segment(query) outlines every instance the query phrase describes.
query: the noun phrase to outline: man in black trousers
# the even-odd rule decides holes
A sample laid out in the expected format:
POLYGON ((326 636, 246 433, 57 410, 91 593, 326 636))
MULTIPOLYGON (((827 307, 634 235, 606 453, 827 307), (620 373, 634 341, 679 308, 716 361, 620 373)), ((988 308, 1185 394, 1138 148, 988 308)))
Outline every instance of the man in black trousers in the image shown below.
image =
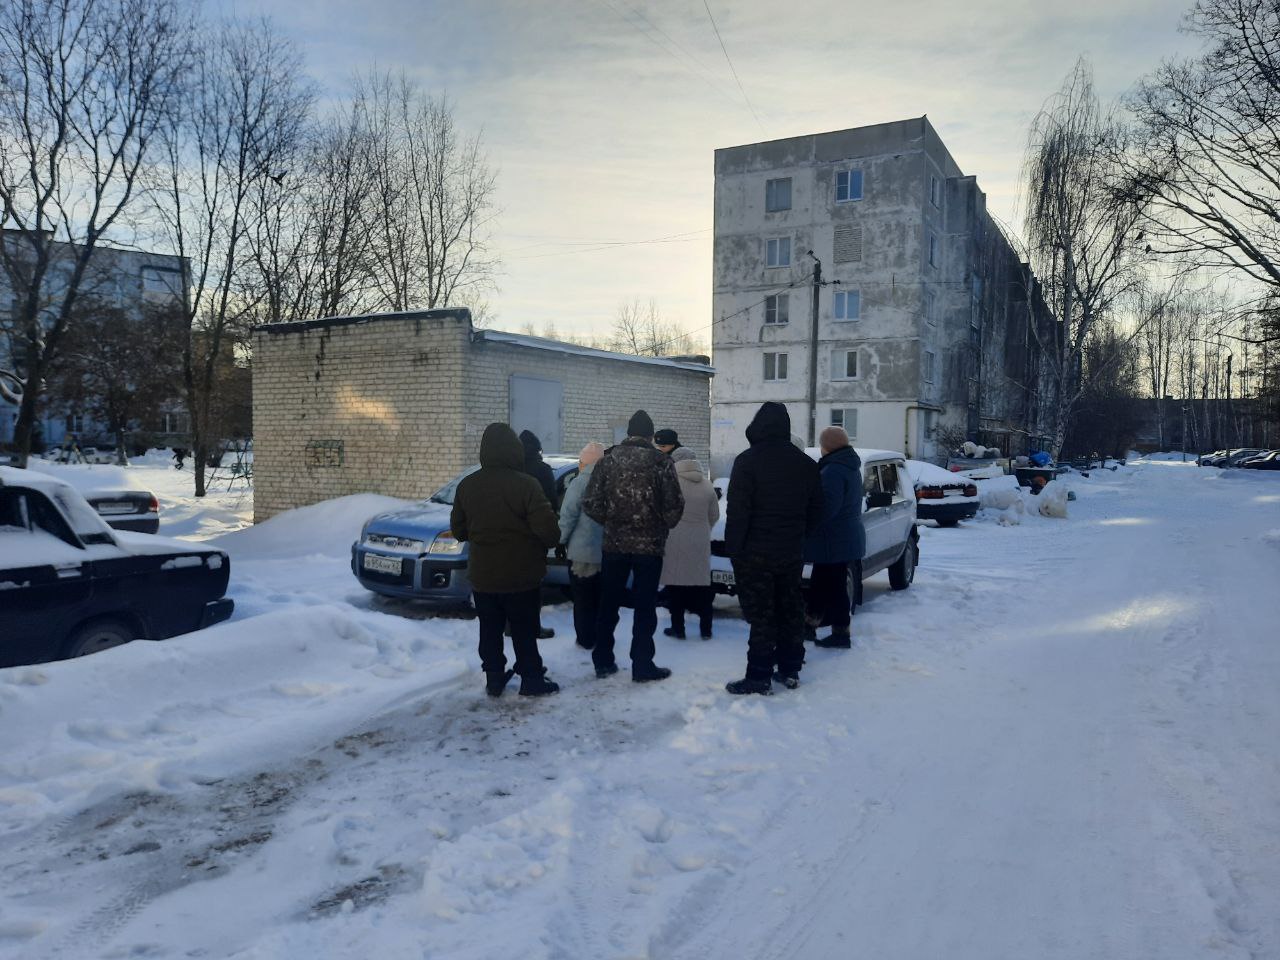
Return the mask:
POLYGON ((514 673, 521 675, 520 695, 539 696, 556 693, 560 687, 548 679, 538 648, 541 585, 546 573, 546 552, 560 542, 559 522, 538 481, 524 472, 524 448, 510 425, 496 422, 485 429, 480 445, 480 469, 462 480, 457 489, 450 520, 453 537, 470 544, 468 571, 479 621, 479 653, 486 676, 486 692, 493 697, 500 696, 514 673), (506 670, 503 631, 509 621, 515 655, 514 670, 506 670))
POLYGON ((740 606, 750 626, 746 676, 725 685, 731 694, 770 694, 774 675, 788 688, 795 688, 804 658, 805 613, 801 587, 804 543, 820 524, 823 503, 818 467, 812 459, 792 444, 789 414, 782 403, 765 402, 745 432, 751 447, 736 457, 728 486, 725 546, 733 564, 740 606))

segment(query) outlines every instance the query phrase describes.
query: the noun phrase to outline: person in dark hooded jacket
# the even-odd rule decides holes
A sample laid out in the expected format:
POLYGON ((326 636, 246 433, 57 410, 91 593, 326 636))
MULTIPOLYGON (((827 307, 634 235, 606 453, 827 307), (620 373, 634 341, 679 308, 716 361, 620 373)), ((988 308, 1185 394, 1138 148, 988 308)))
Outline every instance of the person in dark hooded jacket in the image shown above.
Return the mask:
POLYGON ((762 406, 745 433, 751 446, 734 461, 727 493, 725 547, 732 560, 741 608, 750 628, 746 676, 725 686, 733 694, 770 693, 773 676, 789 688, 795 688, 804 658, 805 613, 801 587, 805 538, 817 530, 822 514, 822 493, 817 464, 791 442, 790 419, 784 404, 769 401, 762 406))
POLYGON ((804 559, 812 564, 807 619, 810 630, 826 623, 831 626, 831 635, 815 641, 819 647, 849 648, 851 644, 850 628, 852 603, 849 593, 849 573, 852 568, 856 595, 861 583, 861 566, 865 545, 865 536, 862 519, 864 492, 860 457, 850 445, 845 429, 833 426, 824 430, 818 439, 822 457, 818 463, 823 495, 823 513, 819 528, 805 542, 804 559))
POLYGON ((524 472, 524 451, 515 433, 506 423, 493 423, 483 431, 480 450, 481 469, 461 480, 456 493, 450 520, 453 538, 470 544, 468 567, 479 624, 479 653, 486 676, 486 689, 490 696, 499 697, 514 673, 521 675, 520 693, 529 697, 555 693, 560 687, 548 679, 537 646, 542 581, 546 573, 546 551, 560 542, 560 529, 556 515, 537 482, 524 472), (515 658, 514 670, 507 672, 503 636, 504 625, 510 622, 515 658))
POLYGON ((524 430, 518 436, 524 452, 524 471, 537 480, 553 509, 557 508, 557 500, 555 480, 552 468, 542 459, 542 445, 540 440, 532 431, 524 430))

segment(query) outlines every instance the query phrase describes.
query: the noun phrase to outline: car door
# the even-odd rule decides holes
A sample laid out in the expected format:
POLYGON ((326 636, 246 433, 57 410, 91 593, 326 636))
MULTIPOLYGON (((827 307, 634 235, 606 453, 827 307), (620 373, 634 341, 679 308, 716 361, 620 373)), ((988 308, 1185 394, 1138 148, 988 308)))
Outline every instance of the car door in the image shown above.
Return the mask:
POLYGON ((882 488, 894 496, 889 511, 888 528, 885 548, 893 553, 888 562, 896 560, 912 529, 915 518, 915 504, 914 489, 904 461, 891 461, 880 464, 882 488))
POLYGON ((879 559, 888 546, 888 527, 890 516, 889 507, 870 507, 868 502, 874 494, 883 492, 882 477, 879 462, 863 463, 864 492, 867 498, 864 502, 863 524, 866 544, 864 554, 864 575, 868 575, 879 568, 879 559))

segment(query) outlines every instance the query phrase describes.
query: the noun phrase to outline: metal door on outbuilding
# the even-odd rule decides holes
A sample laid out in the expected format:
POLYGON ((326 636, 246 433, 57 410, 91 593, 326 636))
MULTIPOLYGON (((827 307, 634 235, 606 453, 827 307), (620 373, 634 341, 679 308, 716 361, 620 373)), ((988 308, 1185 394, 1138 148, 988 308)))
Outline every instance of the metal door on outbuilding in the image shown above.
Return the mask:
POLYGON ((529 429, 540 439, 545 454, 563 453, 563 384, 557 381, 525 376, 512 375, 509 379, 509 406, 510 424, 517 433, 529 429))

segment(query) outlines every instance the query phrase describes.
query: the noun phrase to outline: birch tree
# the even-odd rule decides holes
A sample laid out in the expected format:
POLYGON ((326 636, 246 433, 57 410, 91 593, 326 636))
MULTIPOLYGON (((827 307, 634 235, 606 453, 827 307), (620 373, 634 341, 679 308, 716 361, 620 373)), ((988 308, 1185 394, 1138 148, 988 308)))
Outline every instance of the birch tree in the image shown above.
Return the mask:
POLYGON ((1050 453, 1056 458, 1061 453, 1073 413, 1089 382, 1084 362, 1085 350, 1092 337, 1112 314, 1119 299, 1137 285, 1137 225, 1144 203, 1124 175, 1120 159, 1128 148, 1128 132, 1115 116, 1102 108, 1095 93, 1090 66, 1082 59, 1032 123, 1024 165, 1025 230, 1030 260, 1057 321, 1049 335, 1037 324, 1032 327, 1052 381, 1050 453))

